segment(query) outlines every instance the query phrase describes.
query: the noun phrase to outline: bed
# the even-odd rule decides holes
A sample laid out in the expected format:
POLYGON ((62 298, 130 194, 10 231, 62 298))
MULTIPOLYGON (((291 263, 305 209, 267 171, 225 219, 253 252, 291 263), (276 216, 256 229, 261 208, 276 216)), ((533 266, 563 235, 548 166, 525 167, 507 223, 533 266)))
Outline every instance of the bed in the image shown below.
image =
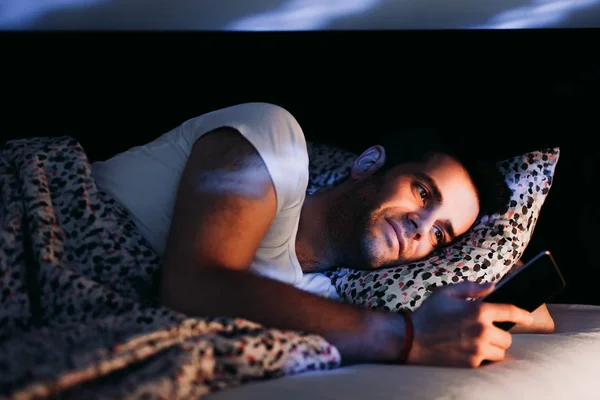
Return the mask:
MULTIPOLYGON (((72 137, 40 137, 11 141, 0 152, 0 374, 0 395, 12 398, 158 398, 183 399, 207 397, 218 398, 374 398, 391 397, 417 399, 457 398, 462 399, 513 397, 557 399, 576 393, 580 399, 595 398, 595 375, 600 369, 600 307, 576 305, 551 305, 559 333, 552 335, 523 335, 516 337, 508 361, 476 370, 398 366, 365 365, 340 368, 340 353, 322 337, 305 333, 281 331, 238 318, 192 318, 156 305, 155 284, 161 261, 121 205, 96 186, 84 148, 72 137)), ((440 274, 440 264, 460 263, 463 278, 494 280, 512 261, 493 267, 484 256, 479 263, 476 252, 502 254, 495 241, 475 240, 479 245, 465 246, 457 244, 447 251, 467 251, 477 269, 468 268, 466 258, 436 256, 398 271, 395 283, 382 291, 382 283, 393 277, 364 270, 366 279, 342 268, 330 277, 342 299, 377 308, 380 304, 372 300, 387 291, 384 307, 416 308, 433 286, 455 277, 457 273, 440 274), (412 296, 403 296, 409 286, 412 296)), ((534 179, 536 195, 520 217, 530 219, 529 230, 507 230, 516 247, 504 246, 511 257, 518 258, 533 231, 534 220, 550 187, 548 181, 558 158, 558 149, 526 154, 506 164, 508 178, 512 165, 518 165, 520 174, 533 168, 545 171, 534 179)), ((310 189, 342 179, 347 169, 343 161, 351 160, 351 154, 341 153, 325 175, 314 165, 310 189)), ((493 232, 486 218, 465 237, 467 241, 493 232)), ((312 160, 332 160, 329 148, 317 146, 311 150, 312 160)), ((505 219, 497 218, 493 223, 504 224, 505 219)))
POLYGON ((308 373, 252 384, 215 393, 206 398, 213 400, 262 399, 324 399, 401 399, 422 400, 445 399, 475 400, 486 399, 529 399, 562 400, 567 399, 590 400, 599 399, 600 380, 600 306, 549 304, 549 309, 556 322, 556 333, 548 335, 536 335, 530 334, 514 335, 512 346, 505 361, 475 369, 465 369, 411 366, 356 365, 325 372, 308 373))

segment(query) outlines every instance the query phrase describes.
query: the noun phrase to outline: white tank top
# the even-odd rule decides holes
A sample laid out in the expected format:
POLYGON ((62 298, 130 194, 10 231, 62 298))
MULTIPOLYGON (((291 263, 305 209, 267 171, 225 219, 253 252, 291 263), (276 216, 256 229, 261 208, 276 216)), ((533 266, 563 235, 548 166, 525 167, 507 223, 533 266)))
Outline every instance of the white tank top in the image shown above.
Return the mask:
POLYGON ((307 147, 302 129, 291 114, 279 106, 263 103, 246 103, 211 112, 189 120, 150 143, 130 149, 105 161, 92 163, 92 172, 98 186, 112 196, 130 212, 139 230, 161 257, 164 255, 180 179, 193 146, 197 139, 208 132, 221 127, 231 127, 237 130, 253 145, 264 161, 274 185, 277 202, 277 210, 275 218, 261 243, 250 269, 258 274, 299 286, 307 286, 309 279, 302 283, 303 274, 295 252, 295 243, 302 205, 304 201, 309 176, 307 147))

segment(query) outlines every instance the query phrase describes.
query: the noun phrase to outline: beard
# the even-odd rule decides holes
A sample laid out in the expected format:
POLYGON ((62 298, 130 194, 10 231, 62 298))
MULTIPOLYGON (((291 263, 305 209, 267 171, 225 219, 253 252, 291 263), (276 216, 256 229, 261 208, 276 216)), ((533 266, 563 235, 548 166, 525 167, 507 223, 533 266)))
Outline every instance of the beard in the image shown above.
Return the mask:
POLYGON ((384 217, 378 208, 381 199, 382 179, 380 175, 376 174, 366 179, 355 183, 355 187, 340 194, 335 200, 326 215, 326 225, 327 233, 333 254, 338 266, 357 269, 372 269, 380 267, 386 263, 385 252, 377 239, 377 228, 384 217))

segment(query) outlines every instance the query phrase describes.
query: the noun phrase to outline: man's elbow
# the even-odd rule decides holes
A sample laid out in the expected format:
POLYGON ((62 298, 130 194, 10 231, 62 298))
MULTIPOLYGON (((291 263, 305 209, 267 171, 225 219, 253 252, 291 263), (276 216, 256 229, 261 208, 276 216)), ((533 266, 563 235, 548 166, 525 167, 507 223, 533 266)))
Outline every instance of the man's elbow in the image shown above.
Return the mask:
POLYGON ((186 274, 182 274, 180 270, 175 270, 175 268, 163 268, 163 272, 160 279, 158 294, 158 300, 160 305, 171 309, 178 312, 189 313, 190 300, 194 297, 190 292, 192 286, 197 286, 200 281, 199 279, 193 279, 186 274))
POLYGON ((177 303, 178 305, 178 299, 176 295, 177 291, 174 289, 170 283, 168 277, 167 279, 163 276, 160 281, 158 293, 158 302, 160 306, 166 307, 174 310, 178 310, 177 303))

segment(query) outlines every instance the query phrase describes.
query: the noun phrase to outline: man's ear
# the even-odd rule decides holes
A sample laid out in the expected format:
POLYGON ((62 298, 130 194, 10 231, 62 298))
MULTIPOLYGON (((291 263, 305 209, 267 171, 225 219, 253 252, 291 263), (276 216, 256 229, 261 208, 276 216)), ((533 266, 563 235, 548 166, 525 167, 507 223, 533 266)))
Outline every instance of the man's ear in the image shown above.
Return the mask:
POLYGON ((350 177, 354 181, 364 179, 372 175, 384 165, 386 158, 385 150, 383 146, 379 145, 376 145, 369 148, 356 158, 351 168, 350 177))

